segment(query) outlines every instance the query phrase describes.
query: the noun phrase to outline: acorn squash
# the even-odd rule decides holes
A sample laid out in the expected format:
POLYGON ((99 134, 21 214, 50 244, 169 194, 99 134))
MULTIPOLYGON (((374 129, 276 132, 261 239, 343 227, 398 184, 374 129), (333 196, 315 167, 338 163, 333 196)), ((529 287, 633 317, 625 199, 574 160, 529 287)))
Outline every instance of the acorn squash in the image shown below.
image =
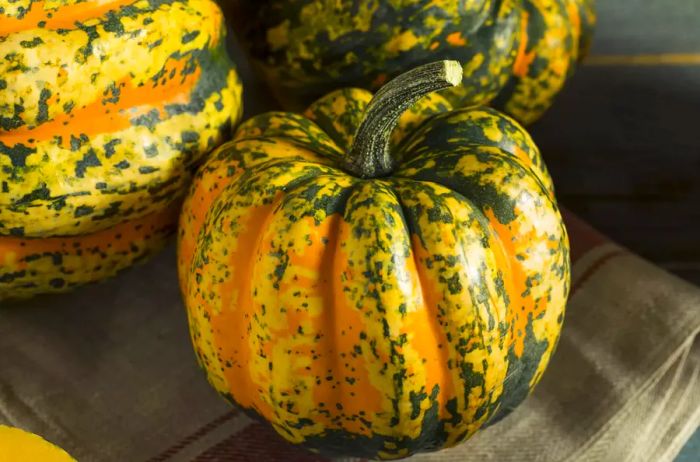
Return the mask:
POLYGON ((539 380, 557 343, 569 288, 570 267, 568 242, 549 176, 533 141, 517 122, 489 107, 453 109, 445 98, 433 92, 460 83, 463 69, 455 60, 425 65, 398 77, 380 89, 374 97, 366 89, 337 89, 313 103, 303 115, 275 111, 251 118, 239 127, 232 141, 219 148, 199 170, 184 204, 179 227, 178 270, 196 354, 212 385, 231 402, 269 422, 285 439, 328 455, 389 459, 452 446, 507 414, 524 399, 539 380))
POLYGON ((436 0, 396 1, 382 0, 362 2, 351 0, 229 0, 230 16, 243 43, 283 105, 296 110, 328 91, 346 86, 359 86, 374 91, 390 78, 417 65, 440 59, 453 59, 462 62, 464 75, 463 85, 443 93, 455 107, 489 103, 527 124, 537 119, 549 107, 588 45, 595 20, 593 0, 436 0))

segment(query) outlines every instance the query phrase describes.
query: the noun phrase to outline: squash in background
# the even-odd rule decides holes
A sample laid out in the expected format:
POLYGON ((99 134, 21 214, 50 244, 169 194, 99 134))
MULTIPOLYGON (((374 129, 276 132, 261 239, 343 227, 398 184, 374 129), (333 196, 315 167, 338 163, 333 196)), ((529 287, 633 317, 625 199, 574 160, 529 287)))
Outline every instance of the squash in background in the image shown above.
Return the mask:
POLYGON ((224 0, 240 38, 283 105, 296 110, 330 90, 357 85, 374 91, 390 78, 417 65, 441 59, 454 59, 463 63, 464 85, 443 93, 455 107, 490 103, 504 110, 523 123, 532 123, 549 107, 589 43, 595 18, 592 0, 394 0, 359 1, 351 0, 224 0))
POLYGON ((177 221, 178 205, 203 154, 222 143, 241 113, 241 82, 225 51, 223 18, 219 7, 210 0, 71 0, 49 1, 20 0, 0 3, 0 273, 0 299, 31 296, 38 293, 61 291, 111 275, 161 248, 177 221))
POLYGON ((452 110, 449 101, 432 92, 461 82, 461 65, 451 61, 424 65, 391 81, 374 96, 362 89, 340 89, 313 103, 303 115, 275 111, 253 117, 240 126, 232 141, 219 148, 200 169, 182 209, 178 243, 179 276, 197 357, 211 384, 232 402, 270 422, 282 437, 329 455, 390 459, 454 445, 513 410, 538 382, 557 343, 569 288, 570 265, 567 235, 554 196, 551 179, 531 138, 516 122, 490 108, 476 107, 452 110))

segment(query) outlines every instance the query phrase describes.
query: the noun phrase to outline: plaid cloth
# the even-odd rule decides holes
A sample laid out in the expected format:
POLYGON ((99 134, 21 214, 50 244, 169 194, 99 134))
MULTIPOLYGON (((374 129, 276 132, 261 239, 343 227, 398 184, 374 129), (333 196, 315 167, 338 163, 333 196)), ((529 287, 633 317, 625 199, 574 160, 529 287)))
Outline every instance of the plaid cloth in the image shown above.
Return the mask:
MULTIPOLYGON (((328 460, 283 442, 271 429, 232 409, 210 388, 196 364, 189 342, 186 318, 176 282, 173 248, 144 266, 133 269, 114 280, 60 297, 41 298, 0 310, 0 422, 33 431, 64 448, 81 462, 138 461, 292 461, 307 462, 328 460)), ((700 290, 657 268, 607 240, 571 215, 567 219, 572 242, 573 288, 561 341, 547 373, 533 395, 510 417, 488 429, 461 446, 435 454, 416 456, 415 460, 458 461, 671 461, 700 422, 700 343, 695 341, 700 329, 700 290)))

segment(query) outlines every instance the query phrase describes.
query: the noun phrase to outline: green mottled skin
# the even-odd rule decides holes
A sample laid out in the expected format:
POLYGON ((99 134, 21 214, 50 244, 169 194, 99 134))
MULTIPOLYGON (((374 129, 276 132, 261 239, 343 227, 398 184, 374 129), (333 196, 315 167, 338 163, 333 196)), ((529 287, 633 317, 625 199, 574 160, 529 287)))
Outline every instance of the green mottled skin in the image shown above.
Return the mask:
POLYGON ((216 151, 198 173, 182 211, 179 233, 179 275, 196 354, 212 385, 225 397, 251 414, 265 419, 286 439, 328 455, 391 459, 453 446, 508 413, 523 400, 539 380, 557 343, 569 287, 569 257, 567 236, 553 195, 552 182, 531 138, 515 121, 490 108, 476 107, 453 110, 446 99, 433 93, 405 114, 393 134, 391 152, 398 164, 388 177, 364 180, 344 172, 342 165, 372 94, 362 89, 342 89, 329 94, 311 105, 303 116, 281 112, 258 115, 240 126, 233 140, 216 151))
POLYGON ((297 109, 328 91, 350 85, 375 90, 388 79, 420 64, 441 59, 456 59, 464 66, 464 84, 444 94, 456 107, 490 103, 510 114, 523 123, 533 123, 549 106, 588 44, 595 19, 592 0, 419 0, 415 1, 377 0, 362 2, 351 0, 326 1, 318 0, 230 0, 222 3, 229 6, 231 18, 258 67, 285 106, 297 109))

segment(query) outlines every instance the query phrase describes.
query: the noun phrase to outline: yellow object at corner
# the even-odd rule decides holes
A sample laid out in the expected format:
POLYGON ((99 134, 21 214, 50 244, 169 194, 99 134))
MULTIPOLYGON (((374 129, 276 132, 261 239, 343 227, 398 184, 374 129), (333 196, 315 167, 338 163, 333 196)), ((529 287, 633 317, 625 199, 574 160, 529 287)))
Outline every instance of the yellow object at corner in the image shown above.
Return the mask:
POLYGON ((73 458, 63 450, 51 444, 39 436, 33 434, 19 429, 0 425, 0 462, 76 462, 73 458))

